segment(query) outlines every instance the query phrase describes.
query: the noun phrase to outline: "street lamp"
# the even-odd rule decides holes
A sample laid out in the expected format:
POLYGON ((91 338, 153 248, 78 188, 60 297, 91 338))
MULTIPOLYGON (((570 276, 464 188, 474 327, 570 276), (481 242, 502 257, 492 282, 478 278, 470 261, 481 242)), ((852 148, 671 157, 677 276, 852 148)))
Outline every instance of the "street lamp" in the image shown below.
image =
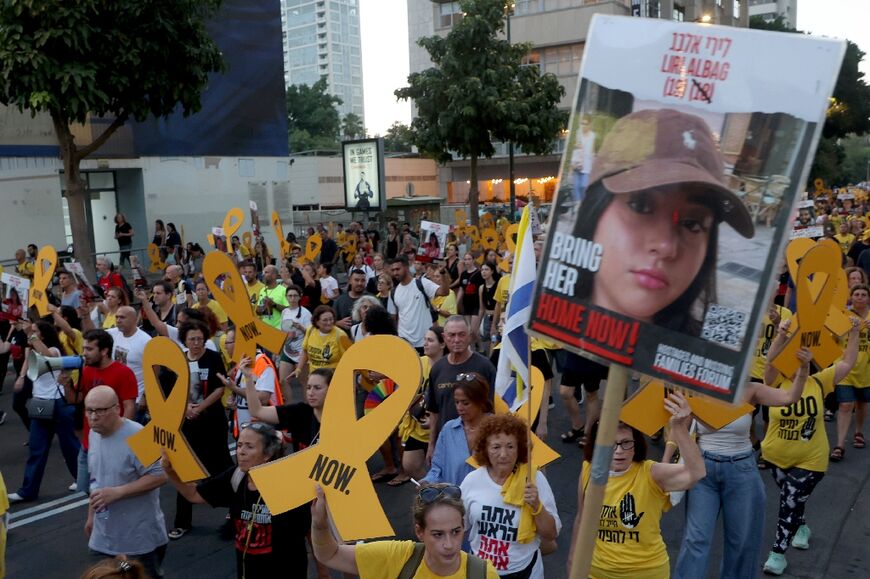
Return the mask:
MULTIPOLYGON (((510 215, 509 219, 512 223, 515 219, 516 211, 516 198, 514 178, 514 144, 512 140, 508 143, 509 163, 509 197, 510 215)), ((511 17, 514 12, 514 2, 509 2, 506 7, 506 37, 509 47, 511 43, 511 17)))

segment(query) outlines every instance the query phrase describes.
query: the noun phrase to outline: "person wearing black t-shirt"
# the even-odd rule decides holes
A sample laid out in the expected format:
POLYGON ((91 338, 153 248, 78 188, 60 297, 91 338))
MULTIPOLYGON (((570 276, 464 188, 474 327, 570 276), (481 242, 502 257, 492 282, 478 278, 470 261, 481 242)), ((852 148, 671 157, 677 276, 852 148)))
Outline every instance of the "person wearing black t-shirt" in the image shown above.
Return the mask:
POLYGON ((464 257, 460 275, 459 289, 457 293, 457 302, 460 314, 465 316, 472 331, 471 342, 474 346, 479 341, 480 309, 479 287, 483 284, 482 276, 471 253, 467 253, 464 257))
POLYGON ((130 265, 130 251, 132 244, 132 240, 134 233, 132 225, 126 221, 124 214, 118 213, 115 217, 115 229, 114 236, 119 243, 120 257, 119 268, 126 260, 128 265, 130 265))
POLYGON ((299 521, 299 508, 280 514, 272 514, 262 498, 252 478, 248 476, 249 469, 280 458, 283 454, 281 434, 269 425, 259 422, 242 425, 237 445, 237 467, 231 467, 196 484, 187 484, 180 481, 165 453, 161 462, 170 482, 187 501, 199 504, 207 503, 213 507, 228 507, 232 524, 238 578, 251 579, 271 578, 285 575, 289 568, 301 576, 307 576, 306 523, 310 526, 310 515, 299 521))
MULTIPOLYGON (((204 347, 210 336, 208 327, 200 320, 189 320, 179 326, 179 339, 187 350, 186 354, 190 370, 189 400, 181 432, 201 463, 209 474, 221 473, 233 465, 227 443, 228 433, 226 416, 220 401, 225 388, 218 375, 226 375, 226 369, 220 354, 204 347)), ((181 538, 192 527, 192 504, 180 492, 177 498, 174 528, 167 533, 172 540, 181 538)), ((160 376, 160 384, 166 397, 174 383, 174 374, 164 370, 160 376)))

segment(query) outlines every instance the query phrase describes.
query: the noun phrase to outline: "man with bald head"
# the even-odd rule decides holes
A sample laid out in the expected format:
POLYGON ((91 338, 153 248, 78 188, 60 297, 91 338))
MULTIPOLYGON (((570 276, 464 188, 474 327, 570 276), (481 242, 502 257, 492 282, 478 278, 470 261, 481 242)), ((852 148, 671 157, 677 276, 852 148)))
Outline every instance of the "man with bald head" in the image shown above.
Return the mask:
POLYGON ((85 414, 90 423, 88 463, 90 475, 90 495, 87 521, 84 530, 89 539, 89 547, 93 556, 98 559, 121 556, 139 560, 145 567, 150 577, 163 577, 162 564, 168 542, 165 521, 159 502, 159 488, 167 480, 158 460, 146 467, 134 455, 126 441, 132 435, 141 430, 142 426, 121 416, 119 400, 113 389, 107 386, 95 386, 85 397, 85 414))
POLYGON ((289 304, 286 298, 286 288, 282 285, 278 285, 278 270, 276 266, 272 265, 267 265, 263 270, 263 282, 264 286, 259 292, 256 312, 265 323, 277 329, 281 328, 281 319, 283 310, 287 308, 289 304))
POLYGON ((187 307, 192 307, 193 303, 193 294, 194 288, 192 284, 189 280, 184 279, 184 269, 179 265, 169 265, 165 271, 164 280, 170 283, 174 289, 175 304, 177 312, 187 307))
POLYGON ((138 390, 137 403, 140 408, 144 406, 144 376, 142 362, 145 347, 152 337, 137 327, 138 316, 134 308, 127 306, 120 306, 116 313, 116 327, 107 331, 113 340, 112 359, 125 365, 131 370, 135 376, 138 390))

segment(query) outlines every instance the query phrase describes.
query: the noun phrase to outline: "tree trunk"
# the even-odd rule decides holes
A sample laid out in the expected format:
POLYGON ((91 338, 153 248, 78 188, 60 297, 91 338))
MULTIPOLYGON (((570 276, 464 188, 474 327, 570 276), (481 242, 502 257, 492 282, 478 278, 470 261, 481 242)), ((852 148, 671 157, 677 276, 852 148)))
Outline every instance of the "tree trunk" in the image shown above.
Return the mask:
POLYGON ((479 195, 477 175, 477 167, 478 157, 474 154, 470 156, 470 187, 468 196, 469 202, 469 211, 472 225, 479 226, 479 195))
POLYGON ((74 137, 69 130, 69 123, 62 119, 52 115, 53 122, 60 149, 61 156, 64 168, 64 177, 71 230, 73 238, 74 254, 75 259, 81 263, 87 275, 93 280, 95 276, 93 248, 90 236, 90 229, 87 216, 87 205, 89 198, 85 185, 81 178, 79 163, 80 159, 77 153, 74 137))

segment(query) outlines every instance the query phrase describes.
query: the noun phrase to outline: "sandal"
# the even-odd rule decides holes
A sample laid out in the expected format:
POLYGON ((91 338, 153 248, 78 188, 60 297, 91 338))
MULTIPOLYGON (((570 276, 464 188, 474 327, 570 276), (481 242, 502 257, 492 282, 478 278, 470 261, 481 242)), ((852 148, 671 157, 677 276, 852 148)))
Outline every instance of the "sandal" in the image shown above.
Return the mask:
POLYGON ((584 434, 583 436, 579 437, 577 441, 577 444, 579 448, 583 449, 585 446, 587 442, 587 438, 584 434))
POLYGON ((411 480, 410 476, 405 478, 395 478, 386 483, 389 486, 397 487, 409 482, 411 480))
POLYGON ((845 453, 844 447, 836 446, 832 451, 829 457, 832 462, 839 462, 843 460, 845 453))
POLYGON ((572 443, 576 441, 583 436, 584 432, 584 428, 582 425, 580 428, 576 429, 573 428, 567 432, 562 434, 560 438, 565 443, 572 443))
POLYGON ((865 448, 865 440, 863 434, 859 432, 856 432, 853 439, 852 446, 857 449, 865 448))
POLYGON ((167 533, 168 537, 172 540, 177 540, 184 536, 190 529, 182 528, 174 528, 167 533))
POLYGON ((377 473, 371 477, 372 482, 376 483, 387 482, 393 479, 399 475, 398 471, 393 473, 377 473))
POLYGON ((759 458, 757 462, 757 466, 758 470, 767 470, 769 467, 769 463, 762 458, 759 458))

